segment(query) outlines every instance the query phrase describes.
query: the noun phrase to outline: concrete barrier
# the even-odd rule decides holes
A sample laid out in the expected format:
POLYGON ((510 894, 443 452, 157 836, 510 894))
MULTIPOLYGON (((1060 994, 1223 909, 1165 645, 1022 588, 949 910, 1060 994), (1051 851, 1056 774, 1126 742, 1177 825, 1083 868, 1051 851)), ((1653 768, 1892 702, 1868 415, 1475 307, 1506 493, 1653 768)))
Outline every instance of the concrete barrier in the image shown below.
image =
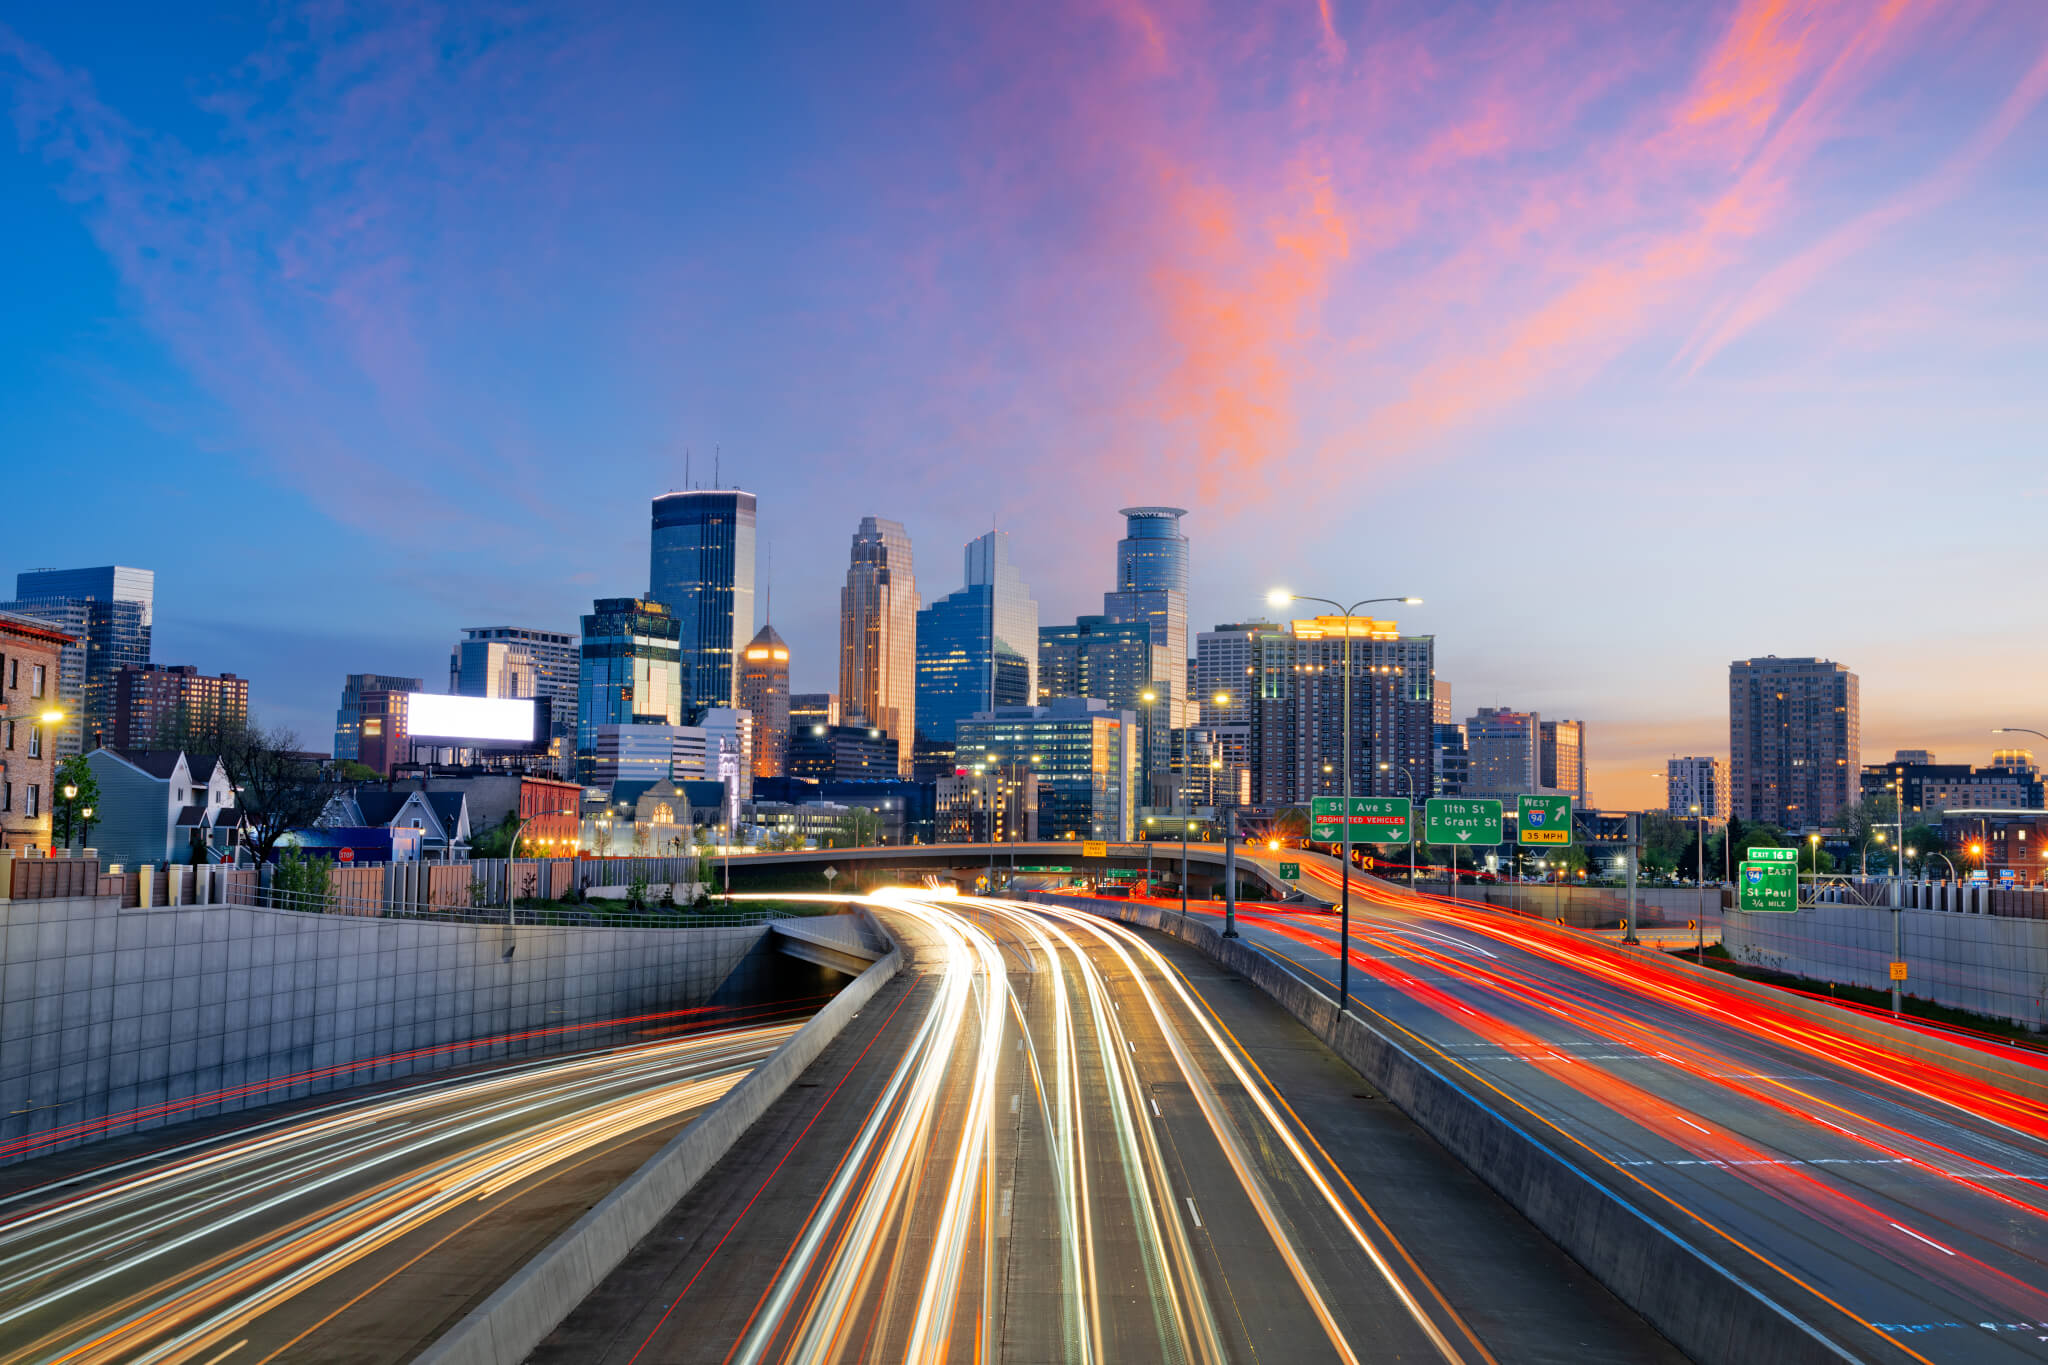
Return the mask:
POLYGON ((638 1028, 627 1019, 705 1004, 768 934, 766 925, 693 928, 554 927, 425 922, 220 905, 144 908, 105 897, 13 900, 0 907, 0 1161, 19 1160, 104 1137, 469 1062, 601 1044, 638 1028))
POLYGON ((851 1018, 905 965, 901 947, 892 945, 889 952, 849 985, 726 1096, 687 1127, 416 1359, 417 1365, 517 1365, 575 1308, 689 1190, 708 1172, 820 1054, 851 1018))
POLYGON ((1067 906, 1168 933, 1253 982, 1326 1043, 1386 1097, 1688 1356, 1704 1365, 1836 1365, 1856 1358, 1588 1174, 1523 1123, 1478 1096, 1354 1011, 1340 1016, 1328 992, 1240 940, 1226 940, 1206 924, 1148 906, 1035 893, 1028 899, 1067 906))

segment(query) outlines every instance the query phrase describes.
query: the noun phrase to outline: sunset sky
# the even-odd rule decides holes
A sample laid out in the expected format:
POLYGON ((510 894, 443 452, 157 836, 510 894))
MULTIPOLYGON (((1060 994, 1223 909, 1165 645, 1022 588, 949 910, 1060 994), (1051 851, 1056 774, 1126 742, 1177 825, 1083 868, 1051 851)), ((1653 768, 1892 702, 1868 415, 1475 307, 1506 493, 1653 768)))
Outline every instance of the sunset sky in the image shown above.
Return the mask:
POLYGON ((1422 595, 1400 624, 1431 633, 1461 709, 1505 703, 1588 722, 1595 805, 1660 804, 1666 755, 1726 752, 1726 663, 1751 654, 1826 655, 1861 674, 1867 759, 1906 745, 1984 763, 1998 723, 2048 728, 2048 5, 2022 2, 1161 4, 253 6, 18 7, 0 30, 0 171, 10 246, 0 261, 0 469, 9 492, 0 570, 122 562, 158 571, 157 660, 250 675, 255 708, 324 748, 344 672, 418 672, 437 686, 462 625, 574 628, 592 597, 645 591, 648 498, 711 471, 758 492, 776 626, 792 642, 798 690, 833 687, 837 592, 860 515, 892 516, 910 529, 926 601, 961 586, 960 545, 1000 524, 1048 622, 1099 608, 1127 502, 1189 506, 1196 626, 1254 616, 1274 583, 1325 596, 1422 595))

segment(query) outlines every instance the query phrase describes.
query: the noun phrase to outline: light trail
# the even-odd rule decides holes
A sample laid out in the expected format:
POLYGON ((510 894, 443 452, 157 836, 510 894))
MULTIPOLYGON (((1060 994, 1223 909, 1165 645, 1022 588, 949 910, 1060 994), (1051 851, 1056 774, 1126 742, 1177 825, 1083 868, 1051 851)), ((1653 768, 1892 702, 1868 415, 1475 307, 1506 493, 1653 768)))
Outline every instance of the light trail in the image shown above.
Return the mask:
POLYGON ((610 1145, 712 1104, 800 1025, 780 1022, 731 1028, 418 1082, 367 1097, 340 1100, 20 1192, 0 1206, 0 1362, 157 1362, 226 1359, 275 1333, 265 1319, 300 1295, 450 1214, 524 1190, 610 1145))
MULTIPOLYGON (((1306 1325, 1322 1346, 1311 1354, 1354 1365, 1398 1345, 1405 1357, 1490 1365, 1493 1359, 1313 1143, 1155 949, 1123 930, 1086 916, 926 888, 867 897, 911 950, 920 991, 898 1047, 815 1200, 724 1357, 731 1363, 872 1361, 1158 1359, 1220 1365, 1272 1347, 1243 1322, 1244 1311, 1306 1325), (1031 1301, 1059 1305, 1058 1320, 1017 1322, 997 1300, 1018 1269, 1012 1218, 1030 1221, 1024 1245, 1045 1247, 1031 1301), (1153 1092, 1162 1085, 1184 1086, 1194 1112, 1168 1117, 1153 1092), (1237 1279, 1235 1322, 1218 1317, 1216 1296, 1237 1279)), ((639 1354, 678 1348, 692 1325, 688 1291, 665 1308, 639 1354)))
MULTIPOLYGON (((1726 1264, 1847 1344, 1896 1348, 1902 1358, 1927 1359, 1925 1331, 1968 1332, 1940 1357, 1995 1360, 2024 1358, 2036 1344, 1980 1323, 2048 1323, 2048 1106, 1999 1081, 1988 1057, 2010 1066, 2015 1051, 1983 1045, 1983 1065, 1966 1050, 1949 1066, 1884 1047, 1881 1026, 1844 1011, 1838 1023, 1696 976, 1659 958, 1538 921, 1353 879, 1353 1009, 1491 1097, 1498 1097, 1566 1139, 1578 1163, 1651 1197, 1650 1210, 1676 1228, 1701 1227, 1738 1254, 1726 1264)), ((1328 981, 1337 928, 1327 915, 1241 907, 1238 923, 1248 942, 1328 981)), ((1304 859, 1303 871, 1335 889, 1340 874, 1304 859)))

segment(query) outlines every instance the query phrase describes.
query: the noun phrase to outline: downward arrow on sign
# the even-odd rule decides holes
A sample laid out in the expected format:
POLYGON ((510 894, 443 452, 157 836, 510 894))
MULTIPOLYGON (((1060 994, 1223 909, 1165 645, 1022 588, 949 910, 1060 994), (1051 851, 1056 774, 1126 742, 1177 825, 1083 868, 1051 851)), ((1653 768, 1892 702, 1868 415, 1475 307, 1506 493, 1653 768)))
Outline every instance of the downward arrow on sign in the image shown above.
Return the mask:
POLYGON ((1471 836, 1469 832, 1461 832, 1457 835, 1460 841, 1468 841, 1471 836))

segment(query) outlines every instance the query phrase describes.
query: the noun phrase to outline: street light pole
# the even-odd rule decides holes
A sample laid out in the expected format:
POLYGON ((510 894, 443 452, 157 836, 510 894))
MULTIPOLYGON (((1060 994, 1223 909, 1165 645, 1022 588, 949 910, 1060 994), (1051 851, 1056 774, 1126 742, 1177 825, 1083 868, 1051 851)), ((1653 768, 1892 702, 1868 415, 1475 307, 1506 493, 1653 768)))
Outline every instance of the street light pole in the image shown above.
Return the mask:
POLYGON ((1337 999, 1340 1015, 1348 1009, 1352 788, 1352 740, 1350 715, 1352 668, 1352 640, 1351 617, 1359 607, 1384 602, 1420 604, 1421 599, 1414 597, 1380 597, 1364 599, 1347 606, 1330 599, 1300 595, 1277 589, 1268 595, 1269 604, 1278 607, 1293 601, 1306 601, 1333 606, 1344 618, 1344 637, 1342 691, 1343 792, 1342 796, 1343 834, 1343 873, 1340 919, 1339 981, 1337 999))

